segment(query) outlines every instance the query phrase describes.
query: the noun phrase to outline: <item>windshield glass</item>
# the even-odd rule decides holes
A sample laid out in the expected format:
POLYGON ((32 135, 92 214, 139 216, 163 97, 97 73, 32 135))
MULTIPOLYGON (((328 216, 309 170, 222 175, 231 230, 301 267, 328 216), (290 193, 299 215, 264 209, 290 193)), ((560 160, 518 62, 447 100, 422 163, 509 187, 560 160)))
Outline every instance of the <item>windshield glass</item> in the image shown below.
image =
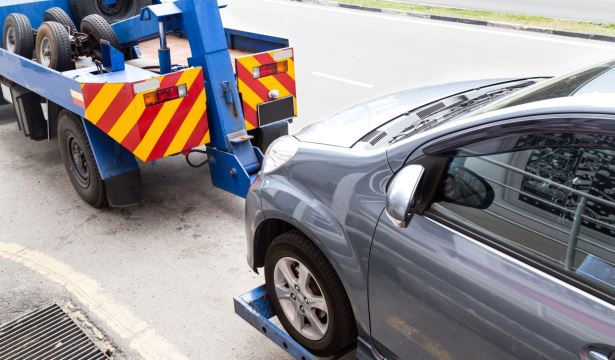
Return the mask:
POLYGON ((489 105, 480 111, 482 113, 543 100, 572 96, 576 94, 587 93, 611 93, 615 92, 615 70, 615 61, 611 61, 576 72, 572 74, 560 77, 554 78, 523 90, 504 98, 489 105))

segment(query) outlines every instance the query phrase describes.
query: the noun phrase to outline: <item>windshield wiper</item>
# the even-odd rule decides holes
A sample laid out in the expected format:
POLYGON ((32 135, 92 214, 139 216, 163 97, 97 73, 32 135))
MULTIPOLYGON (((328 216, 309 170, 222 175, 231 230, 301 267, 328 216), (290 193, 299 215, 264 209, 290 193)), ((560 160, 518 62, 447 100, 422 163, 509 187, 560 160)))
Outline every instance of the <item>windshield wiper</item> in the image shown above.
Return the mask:
POLYGON ((535 83, 534 81, 527 81, 514 85, 485 92, 479 95, 451 105, 438 111, 419 121, 414 122, 409 126, 404 129, 390 140, 390 144, 394 142, 420 132, 428 130, 436 126, 453 118, 456 118, 463 114, 468 113, 482 106, 510 93, 535 83))

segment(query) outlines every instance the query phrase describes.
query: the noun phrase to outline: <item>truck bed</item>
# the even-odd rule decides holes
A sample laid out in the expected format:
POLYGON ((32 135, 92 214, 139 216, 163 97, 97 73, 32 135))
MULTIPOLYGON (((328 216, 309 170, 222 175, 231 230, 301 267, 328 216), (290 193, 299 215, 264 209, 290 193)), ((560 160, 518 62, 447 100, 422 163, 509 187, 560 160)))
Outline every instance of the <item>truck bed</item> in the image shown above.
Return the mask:
MULTIPOLYGON (((191 57, 191 50, 187 39, 174 35, 169 35, 167 38, 167 45, 171 50, 171 55, 172 63, 185 66, 189 64, 187 59, 191 57)), ((158 50, 161 45, 158 38, 146 41, 139 44, 142 55, 140 59, 133 60, 126 62, 134 66, 140 67, 157 66, 158 64, 158 50)), ((230 49, 230 53, 233 65, 235 67, 235 59, 240 57, 252 54, 249 52, 232 49, 230 49)))

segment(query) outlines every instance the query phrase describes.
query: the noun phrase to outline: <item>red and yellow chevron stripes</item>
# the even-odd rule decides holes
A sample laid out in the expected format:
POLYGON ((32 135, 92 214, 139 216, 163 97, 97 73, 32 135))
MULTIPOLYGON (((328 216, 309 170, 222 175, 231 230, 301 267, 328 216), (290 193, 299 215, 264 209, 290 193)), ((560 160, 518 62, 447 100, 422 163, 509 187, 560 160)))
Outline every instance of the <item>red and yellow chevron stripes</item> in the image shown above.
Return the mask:
POLYGON ((279 98, 294 96, 295 116, 297 116, 297 109, 294 58, 294 52, 292 48, 278 50, 241 57, 236 59, 236 67, 238 86, 238 90, 242 96, 244 114, 247 131, 259 127, 258 116, 258 105, 271 100, 268 95, 271 90, 279 90, 279 98), (287 72, 263 77, 255 79, 253 75, 253 68, 263 65, 279 62, 281 61, 287 61, 288 68, 287 72))
POLYGON ((209 143, 209 129, 206 108, 206 95, 204 87, 204 78, 202 68, 198 67, 154 78, 144 82, 130 83, 104 83, 82 84, 82 89, 85 108, 85 118, 126 148, 142 161, 150 161, 189 150, 198 146, 209 143), (188 94, 184 97, 150 106, 145 105, 144 95, 153 91, 186 84, 188 94))

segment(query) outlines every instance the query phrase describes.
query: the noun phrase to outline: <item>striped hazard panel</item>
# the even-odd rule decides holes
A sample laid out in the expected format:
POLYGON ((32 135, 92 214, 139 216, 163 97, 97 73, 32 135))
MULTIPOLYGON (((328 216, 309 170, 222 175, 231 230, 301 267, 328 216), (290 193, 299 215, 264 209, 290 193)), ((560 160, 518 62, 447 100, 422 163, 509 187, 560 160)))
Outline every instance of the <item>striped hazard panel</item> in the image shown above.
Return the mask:
POLYGON ((209 143, 209 132, 206 108, 206 100, 203 71, 200 67, 186 70, 135 83, 102 83, 82 84, 83 100, 85 108, 85 118, 126 148, 142 161, 150 161, 189 150, 198 146, 209 143))
POLYGON ((246 128, 250 130, 263 125, 260 111, 263 104, 271 103, 275 101, 292 100, 287 102, 291 108, 286 112, 282 111, 280 117, 285 118, 284 113, 292 117, 297 116, 297 110, 294 57, 294 52, 292 48, 278 50, 241 57, 236 59, 236 67, 238 86, 242 99, 246 128))

